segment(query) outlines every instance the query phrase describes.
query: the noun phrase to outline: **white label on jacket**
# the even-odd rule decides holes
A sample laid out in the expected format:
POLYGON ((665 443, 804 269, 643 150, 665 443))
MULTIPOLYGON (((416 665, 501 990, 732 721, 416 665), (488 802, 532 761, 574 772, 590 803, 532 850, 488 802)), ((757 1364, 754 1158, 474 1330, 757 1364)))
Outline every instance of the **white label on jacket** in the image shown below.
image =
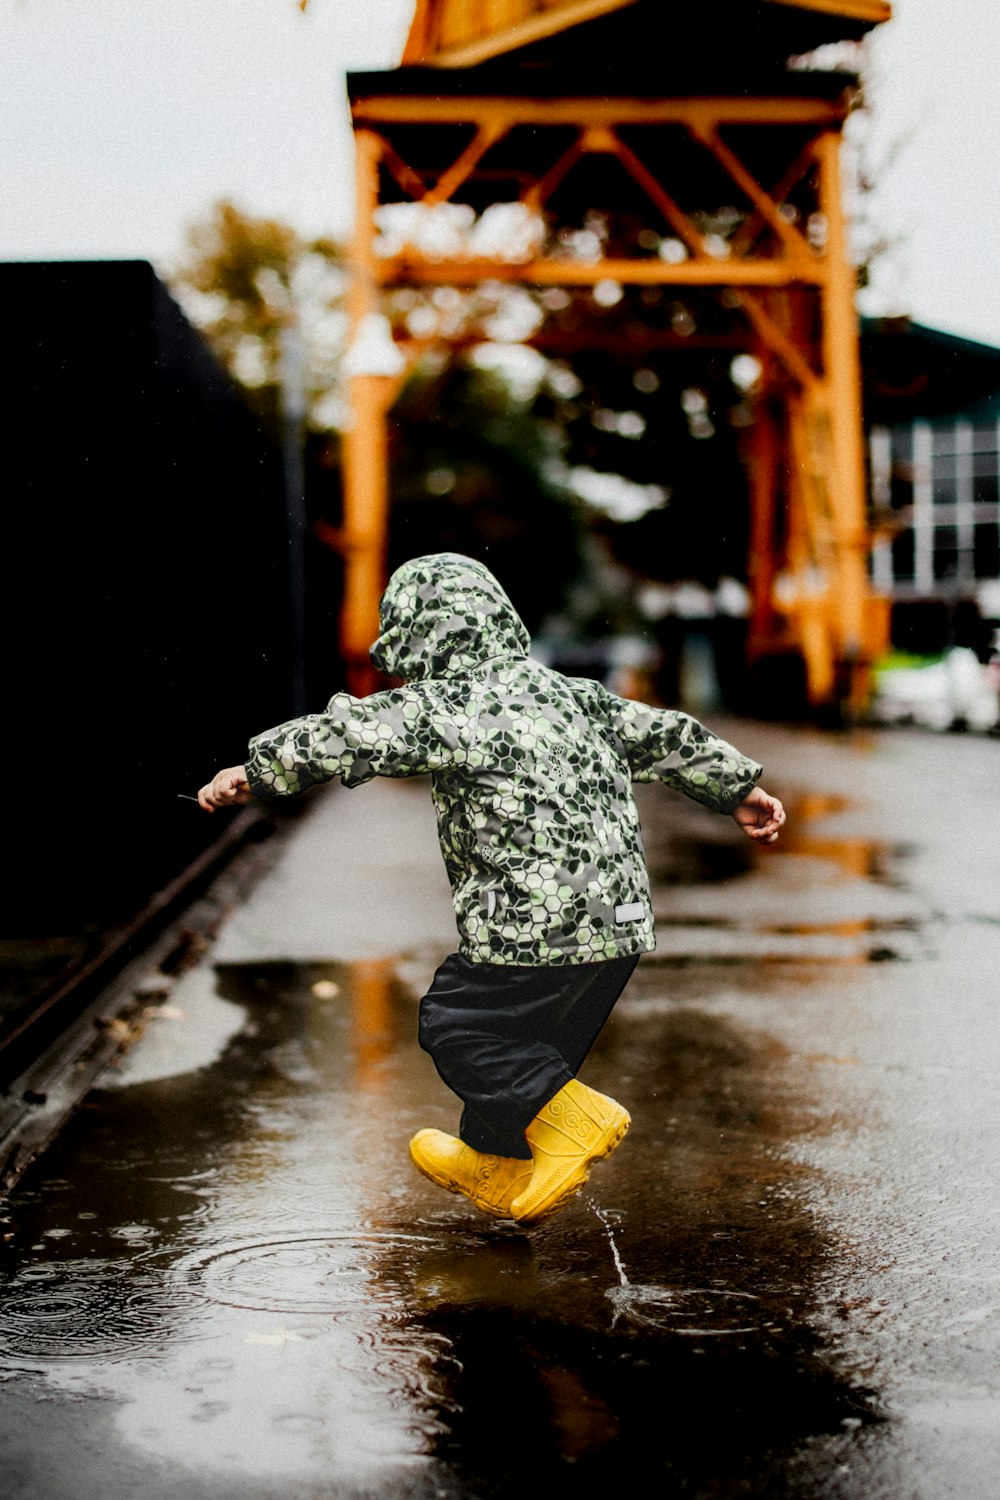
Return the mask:
POLYGON ((645 915, 645 908, 643 903, 638 902, 616 906, 614 913, 616 923, 625 923, 641 920, 645 915))

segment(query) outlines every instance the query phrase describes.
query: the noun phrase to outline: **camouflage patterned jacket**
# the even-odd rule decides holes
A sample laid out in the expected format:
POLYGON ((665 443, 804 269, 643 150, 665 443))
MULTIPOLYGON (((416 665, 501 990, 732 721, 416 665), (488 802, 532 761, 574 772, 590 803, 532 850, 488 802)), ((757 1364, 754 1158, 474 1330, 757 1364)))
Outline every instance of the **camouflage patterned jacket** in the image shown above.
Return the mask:
POLYGON ((251 744, 246 774, 257 797, 291 794, 338 776, 350 788, 377 776, 430 775, 441 846, 453 893, 462 955, 474 962, 530 966, 601 960, 654 948, 650 890, 630 781, 661 781, 712 809, 728 813, 750 792, 762 769, 686 715, 619 698, 594 681, 568 678, 529 659, 529 636, 504 591, 483 565, 453 553, 410 560, 394 573, 381 603, 381 633, 371 652, 375 664, 407 685, 360 699, 337 693, 322 714, 304 716, 257 736, 251 744))

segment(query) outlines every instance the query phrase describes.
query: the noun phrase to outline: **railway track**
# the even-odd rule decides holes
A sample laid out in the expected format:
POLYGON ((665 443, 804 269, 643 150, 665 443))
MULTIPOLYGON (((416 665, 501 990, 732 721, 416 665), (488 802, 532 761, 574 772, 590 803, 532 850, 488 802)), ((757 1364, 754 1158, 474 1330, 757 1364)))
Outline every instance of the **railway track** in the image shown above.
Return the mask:
POLYGON ((0 1036, 0 1194, 9 1192, 56 1135, 110 1062, 138 1033, 149 1010, 168 996, 175 976, 201 958, 227 913, 258 877, 271 856, 266 846, 277 825, 254 806, 232 817, 218 839, 153 896, 131 920, 104 933, 85 958, 63 972, 32 998, 0 1036))

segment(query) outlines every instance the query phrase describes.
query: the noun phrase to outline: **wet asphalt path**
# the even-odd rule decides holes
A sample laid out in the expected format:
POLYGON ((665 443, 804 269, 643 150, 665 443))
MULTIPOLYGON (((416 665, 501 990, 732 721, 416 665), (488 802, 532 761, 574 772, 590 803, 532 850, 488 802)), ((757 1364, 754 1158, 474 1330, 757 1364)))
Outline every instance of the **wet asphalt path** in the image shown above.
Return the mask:
POLYGON ((767 766, 765 784, 789 806, 789 832, 777 850, 755 850, 731 824, 656 788, 640 789, 658 915, 658 953, 642 963, 582 1075, 629 1106, 633 1130, 564 1213, 529 1232, 488 1220, 412 1172, 405 1142, 422 1125, 454 1128, 456 1109, 415 1041, 416 1000, 454 933, 425 790, 414 783, 322 792, 277 848, 274 865, 201 965, 182 978, 126 1058, 5 1206, 0 1264, 0 1493, 8 1500, 272 1500, 587 1495, 640 1487, 668 1495, 993 1500, 1000 1468, 1000 1115, 998 741, 903 732, 837 737, 810 731, 712 721, 767 766))

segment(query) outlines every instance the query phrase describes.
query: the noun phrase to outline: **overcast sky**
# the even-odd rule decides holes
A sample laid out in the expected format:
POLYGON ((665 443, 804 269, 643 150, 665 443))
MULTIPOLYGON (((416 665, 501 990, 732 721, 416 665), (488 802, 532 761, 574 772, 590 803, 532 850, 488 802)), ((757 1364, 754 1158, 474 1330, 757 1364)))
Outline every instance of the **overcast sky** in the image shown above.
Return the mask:
MULTIPOLYGON (((278 216, 307 231, 346 233, 352 214, 350 130, 342 80, 347 69, 392 67, 398 60, 414 0, 312 0, 304 16, 294 0, 0 0, 0 259, 149 258, 163 271, 179 258, 185 225, 226 195, 251 212, 278 216)), ((952 332, 1000 345, 1000 85, 1000 3, 996 0, 896 0, 896 18, 881 29, 871 47, 876 124, 872 154, 876 161, 902 142, 901 154, 882 175, 878 201, 882 223, 904 243, 887 261, 865 310, 903 312, 952 332)))

